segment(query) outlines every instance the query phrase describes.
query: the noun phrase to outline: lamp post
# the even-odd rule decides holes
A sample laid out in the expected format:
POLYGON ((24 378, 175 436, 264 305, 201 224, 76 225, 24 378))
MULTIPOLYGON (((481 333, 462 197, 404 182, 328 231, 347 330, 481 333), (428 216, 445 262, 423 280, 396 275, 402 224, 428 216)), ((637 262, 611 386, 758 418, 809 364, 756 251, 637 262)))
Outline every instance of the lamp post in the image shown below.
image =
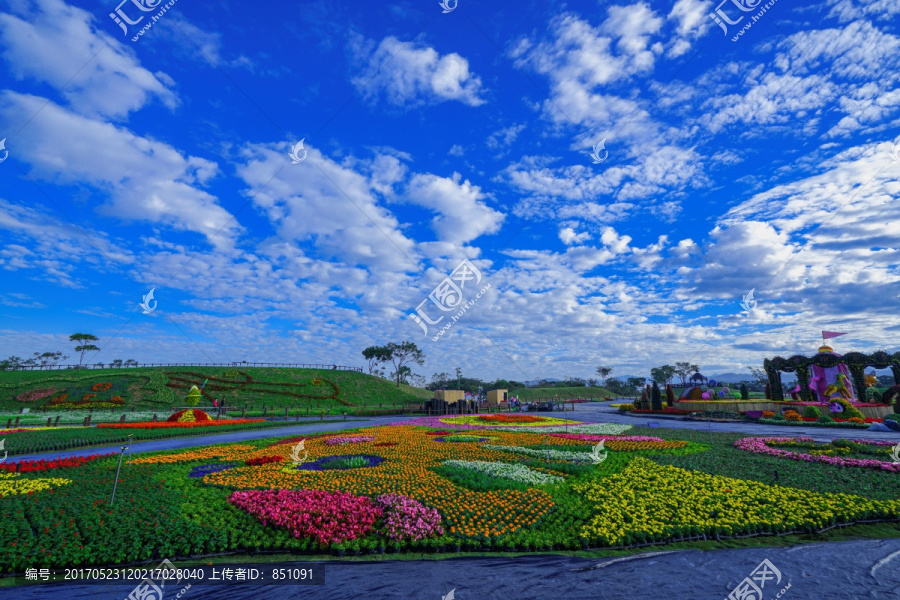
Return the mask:
POLYGON ((114 501, 115 493, 117 485, 117 481, 119 476, 120 471, 124 452, 129 446, 133 434, 129 434, 125 445, 122 446, 116 472, 110 503, 111 506, 114 501))

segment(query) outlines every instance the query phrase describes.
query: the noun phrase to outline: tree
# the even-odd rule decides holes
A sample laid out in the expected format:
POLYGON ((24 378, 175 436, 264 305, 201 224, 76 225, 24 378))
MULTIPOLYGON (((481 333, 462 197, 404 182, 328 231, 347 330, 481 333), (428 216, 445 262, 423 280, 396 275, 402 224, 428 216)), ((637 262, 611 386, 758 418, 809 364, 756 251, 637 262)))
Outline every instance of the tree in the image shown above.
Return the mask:
POLYGON ((89 342, 98 341, 98 338, 90 334, 77 333, 70 336, 70 341, 76 342, 80 343, 75 347, 75 351, 81 353, 79 363, 79 368, 81 367, 83 359, 84 353, 88 351, 100 351, 100 348, 95 345, 86 343, 89 342))
POLYGON ((662 411, 661 396, 661 392, 658 383, 654 381, 651 393, 652 403, 652 409, 655 411, 662 411))
POLYGON ((676 362, 674 368, 674 374, 680 376, 682 381, 682 385, 687 386, 686 379, 692 372, 692 366, 690 362, 676 362))
POLYGON ((133 366, 137 366, 138 362, 136 360, 132 359, 127 359, 124 363, 125 368, 126 367, 133 366))
POLYGON ((661 367, 651 369, 651 378, 653 381, 663 385, 668 384, 676 373, 676 368, 669 365, 665 365, 661 367))
POLYGON ((116 368, 121 367, 123 362, 122 359, 116 359, 111 362, 111 366, 116 368))
POLYGON ((601 380, 605 385, 607 379, 613 371, 613 367, 601 366, 597 366, 596 369, 596 373, 600 376, 601 380))
POLYGON ((626 383, 628 387, 631 391, 631 393, 638 389, 642 389, 645 382, 645 378, 635 377, 630 377, 626 379, 626 383))
POLYGON ((363 356, 368 362, 369 375, 377 376, 380 370, 377 366, 390 360, 390 352, 388 348, 384 346, 371 346, 362 351, 363 356))
POLYGON ((744 400, 748 400, 749 398, 749 392, 747 387, 746 384, 741 384, 740 389, 741 399, 744 400))
POLYGON ((764 369, 757 368, 753 367, 748 367, 756 381, 761 384, 764 384, 768 382, 768 376, 764 369))
POLYGON ((34 364, 38 362, 42 368, 51 364, 55 365, 59 362, 68 358, 68 356, 63 356, 62 352, 56 351, 58 352, 45 352, 41 354, 37 352, 34 353, 34 359, 29 359, 34 364))
POLYGON ((593 378, 589 378, 586 382, 588 387, 597 387, 598 381, 597 379, 593 378))
POLYGON ((392 378, 396 377, 398 381, 398 387, 401 382, 407 385, 408 379, 412 376, 412 372, 409 367, 404 365, 399 368, 396 373, 392 374, 392 378))
POLYGON ((399 376, 401 367, 410 362, 420 365, 424 364, 425 355, 417 346, 414 342, 404 341, 399 344, 391 342, 385 346, 389 353, 388 358, 394 367, 394 373, 397 377, 397 388, 400 384, 399 376))

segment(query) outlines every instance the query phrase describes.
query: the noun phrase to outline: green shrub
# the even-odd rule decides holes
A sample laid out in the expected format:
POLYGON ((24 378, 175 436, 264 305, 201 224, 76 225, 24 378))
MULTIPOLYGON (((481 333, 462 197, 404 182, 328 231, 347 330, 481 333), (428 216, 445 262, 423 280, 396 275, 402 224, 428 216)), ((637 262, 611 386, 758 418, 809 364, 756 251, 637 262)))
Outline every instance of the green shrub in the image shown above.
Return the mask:
POLYGON ((804 410, 803 417, 810 418, 819 418, 821 415, 821 413, 817 407, 813 406, 807 406, 804 410))
POLYGON ((892 413, 884 417, 883 420, 891 420, 895 421, 900 422, 900 414, 896 413, 892 413))
POLYGON ((635 405, 630 403, 626 404, 621 404, 618 408, 619 411, 624 412, 635 410, 635 405))
POLYGON ((821 415, 817 420, 818 423, 834 423, 834 419, 831 417, 827 415, 821 415))

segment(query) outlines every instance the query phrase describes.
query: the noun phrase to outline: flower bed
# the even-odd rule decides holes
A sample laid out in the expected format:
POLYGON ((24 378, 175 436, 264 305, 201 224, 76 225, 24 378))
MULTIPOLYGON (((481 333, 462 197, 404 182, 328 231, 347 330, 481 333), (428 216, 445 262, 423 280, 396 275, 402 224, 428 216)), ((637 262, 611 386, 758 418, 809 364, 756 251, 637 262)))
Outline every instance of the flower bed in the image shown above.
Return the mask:
POLYGON ((687 410, 678 409, 674 408, 665 407, 661 410, 656 410, 634 409, 630 410, 629 412, 640 414, 662 414, 685 415, 690 414, 691 411, 687 410))
POLYGON ((679 440, 667 441, 657 437, 647 436, 627 436, 623 437, 594 435, 570 434, 551 434, 555 437, 592 442, 606 441, 605 448, 612 450, 623 451, 664 450, 687 447, 687 442, 679 440))
POLYGON ((0 473, 0 498, 13 495, 32 494, 36 492, 60 487, 71 483, 71 479, 58 478, 20 479, 17 482, 12 474, 4 473, 0 473))
POLYGON ((8 462, 0 463, 0 470, 10 472, 15 472, 17 465, 20 473, 36 472, 67 468, 78 467, 86 463, 111 456, 115 456, 119 453, 106 453, 104 454, 95 454, 84 457, 73 457, 48 460, 44 459, 32 460, 23 460, 16 462, 8 462))
POLYGON ((57 391, 55 388, 40 388, 42 389, 33 390, 29 392, 23 392, 15 397, 16 400, 22 402, 31 402, 45 398, 53 394, 57 391))
POLYGON ((295 538, 310 537, 320 544, 325 545, 356 539, 365 536, 372 530, 375 523, 382 515, 383 509, 370 499, 347 493, 333 493, 315 490, 293 490, 255 491, 236 491, 228 498, 228 502, 248 512, 265 524, 271 524, 287 528, 295 538))
MULTIPOLYGON (((136 456, 121 465, 114 507, 107 504, 118 461, 105 459, 60 472, 70 483, 32 484, 37 493, 8 496, 1 500, 0 570, 18 573, 29 567, 103 566, 145 561, 148 553, 178 559, 199 555, 249 551, 300 553, 340 552, 367 553, 386 547, 394 551, 428 552, 460 546, 471 552, 577 550, 588 545, 626 545, 677 540, 680 536, 751 535, 816 529, 840 523, 898 518, 900 482, 897 472, 863 468, 848 471, 838 460, 865 458, 889 460, 891 444, 839 440, 828 446, 795 440, 773 449, 807 454, 816 463, 786 462, 779 456, 747 455, 735 448, 712 447, 679 439, 586 433, 551 435, 530 427, 507 431, 492 427, 483 432, 497 440, 492 443, 435 443, 424 427, 382 426, 344 435, 367 435, 377 440, 349 447, 325 442, 335 435, 265 439, 136 456), (594 465, 590 448, 602 439, 610 450, 606 460, 594 465), (791 488, 764 483, 775 468, 791 488), (305 444, 299 469, 292 456, 299 441, 305 444)), ((18 485, 47 477, 45 473, 19 473, 18 485)), ((483 434, 447 427, 445 434, 479 437, 483 434)), ((706 439, 706 432, 676 432, 686 439, 706 439)), ((883 533, 890 527, 870 524, 865 531, 883 533)), ((11 478, 0 469, 0 494, 11 478)))
POLYGON ((501 428, 512 430, 517 430, 525 428, 555 426, 576 425, 580 422, 552 417, 532 417, 539 421, 521 422, 517 425, 501 424, 490 424, 486 422, 477 420, 478 415, 466 415, 464 416, 439 416, 423 417, 390 424, 396 426, 421 426, 444 429, 450 428, 455 429, 479 429, 488 428, 492 429, 501 428))
POLYGON ((232 468, 237 464, 229 461, 225 463, 216 463, 201 465, 193 467, 188 476, 192 478, 201 478, 211 473, 218 472, 232 468))
POLYGON ((167 422, 204 422, 211 421, 209 414, 204 411, 197 409, 185 409, 180 411, 176 412, 166 419, 167 422))
POLYGON ((839 427, 857 429, 868 429, 867 423, 857 423, 845 421, 836 421, 829 423, 823 423, 816 420, 807 421, 803 419, 794 421, 765 418, 761 418, 756 421, 761 424, 774 425, 799 426, 830 427, 839 427))
POLYGON ((173 422, 168 421, 148 422, 122 423, 100 423, 95 426, 99 428, 120 429, 153 429, 176 428, 214 427, 221 426, 238 425, 265 422, 265 419, 230 419, 228 420, 193 421, 173 422))
POLYGON ((276 456, 265 456, 252 458, 245 461, 245 465, 250 466, 258 466, 276 462, 280 462, 286 459, 282 456, 278 455, 276 456))
MULTIPOLYGON (((815 444, 813 438, 803 437, 748 437, 735 442, 734 446, 739 449, 755 453, 801 461, 826 463, 833 466, 867 468, 896 473, 900 473, 900 463, 895 463, 884 460, 850 458, 794 452, 771 447, 772 444, 784 445, 815 444)), ((874 447, 883 446, 883 443, 874 443, 874 447)), ((885 458, 889 457, 889 453, 885 452, 885 458)), ((870 444, 871 442, 861 442, 861 444, 870 444)), ((808 446, 798 446, 797 447, 808 448, 808 446)))
POLYGON ((507 424, 511 425, 522 424, 529 424, 543 422, 544 419, 540 417, 529 415, 497 414, 490 414, 486 415, 480 415, 474 418, 474 421, 491 425, 496 424, 500 425, 507 424))
POLYGON ((350 444, 353 443, 361 443, 372 442, 375 440, 375 436, 358 435, 352 436, 336 436, 327 438, 323 441, 329 446, 350 444))
POLYGON ((779 533, 820 529, 833 524, 880 518, 889 519, 900 517, 900 501, 874 501, 846 494, 825 494, 708 474, 660 465, 643 458, 634 458, 623 472, 602 479, 573 485, 573 489, 591 503, 595 514, 581 532, 593 544, 618 545, 667 540, 684 536, 721 534, 726 536, 759 533, 779 533))
POLYGON ((430 508, 415 500, 399 494, 384 494, 376 497, 376 502, 383 510, 383 523, 382 530, 387 538, 396 541, 417 541, 424 538, 443 534, 444 530, 441 524, 441 517, 437 510, 430 508))
POLYGON ((488 449, 520 454, 542 458, 549 457, 550 459, 580 462, 591 462, 590 454, 586 452, 567 451, 550 449, 542 450, 516 446, 485 445, 484 447, 488 449))
POLYGON ((344 455, 340 456, 329 456, 320 458, 312 462, 307 462, 297 465, 293 468, 304 471, 322 471, 354 469, 374 467, 385 461, 383 457, 371 455, 344 455))
POLYGON ((560 483, 564 481, 563 477, 545 474, 529 468, 523 465, 500 462, 446 460, 441 464, 457 468, 473 470, 491 477, 507 479, 528 484, 539 485, 560 483))

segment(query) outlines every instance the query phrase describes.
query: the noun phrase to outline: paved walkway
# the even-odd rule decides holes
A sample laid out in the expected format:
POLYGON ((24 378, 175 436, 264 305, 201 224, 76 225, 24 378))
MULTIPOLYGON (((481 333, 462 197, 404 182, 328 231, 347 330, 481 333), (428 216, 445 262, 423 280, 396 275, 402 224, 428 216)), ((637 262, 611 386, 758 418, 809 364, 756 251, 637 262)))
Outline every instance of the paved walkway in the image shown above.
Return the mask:
MULTIPOLYGON (((244 564, 239 566, 258 568, 269 582, 273 568, 309 566, 322 570, 323 585, 289 586, 280 585, 196 583, 181 595, 182 600, 220 599, 239 600, 280 600, 284 598, 327 600, 363 599, 368 600, 438 600, 451 594, 455 600, 640 599, 723 600, 767 558, 779 573, 762 585, 763 599, 772 600, 784 590, 780 600, 896 600, 900 586, 900 539, 805 544, 791 547, 767 547, 715 550, 658 551, 617 559, 585 559, 554 555, 540 555, 511 558, 459 558, 443 560, 391 561, 388 554, 384 560, 366 562, 286 563, 262 565, 244 564)), ((136 585, 132 583, 99 585, 61 584, 0 589, 0 598, 39 600, 50 598, 117 600, 126 599, 136 585)), ((165 600, 173 600, 185 588, 169 583, 165 589, 165 600)))
MULTIPOLYGON (((667 416, 658 418, 652 415, 629 416, 604 403, 595 402, 577 404, 574 411, 533 414, 546 416, 551 415, 586 422, 606 422, 645 426, 649 423, 658 423, 660 428, 683 429, 764 436, 810 437, 818 441, 827 442, 837 438, 879 440, 900 442, 900 433, 833 428, 763 425, 751 423, 726 423, 676 420, 667 416)), ((130 453, 170 450, 221 443, 234 443, 270 437, 298 435, 377 425, 410 420, 417 417, 391 416, 362 418, 352 421, 316 424, 316 420, 300 421, 286 427, 179 438, 175 438, 133 443, 129 449, 130 453)), ((56 452, 9 457, 9 460, 30 460, 80 456, 119 451, 121 444, 62 452, 56 452)))
POLYGON ((659 418, 653 415, 630 416, 610 407, 608 403, 590 403, 587 408, 565 413, 567 415, 582 415, 581 420, 602 421, 646 426, 648 422, 658 423, 661 428, 685 429, 764 436, 810 437, 818 441, 830 441, 837 438, 893 441, 900 442, 900 432, 880 432, 863 429, 833 428, 809 426, 785 426, 758 424, 750 422, 726 423, 699 421, 686 421, 663 417, 659 418))

